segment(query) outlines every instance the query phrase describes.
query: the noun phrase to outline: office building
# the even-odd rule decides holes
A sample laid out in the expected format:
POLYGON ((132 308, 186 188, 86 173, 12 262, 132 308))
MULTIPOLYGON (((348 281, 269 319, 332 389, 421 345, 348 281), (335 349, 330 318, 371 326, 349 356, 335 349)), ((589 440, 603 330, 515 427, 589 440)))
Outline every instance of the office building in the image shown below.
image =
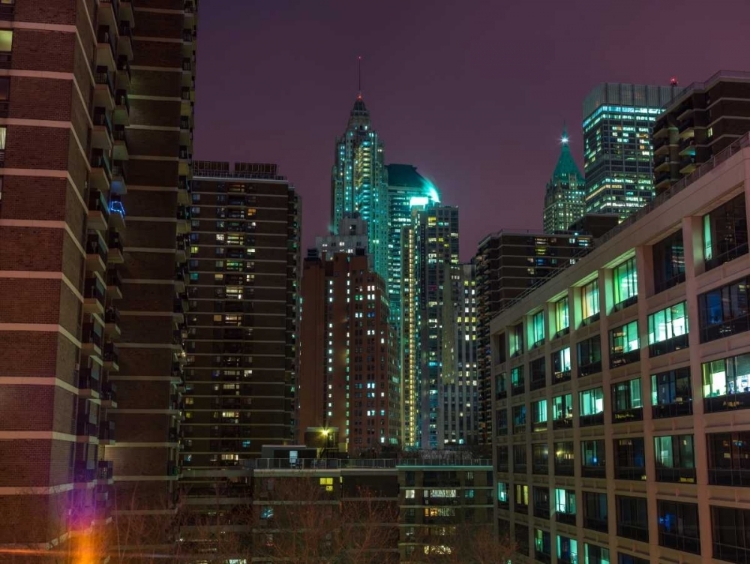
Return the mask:
POLYGON ((553 234, 542 233, 501 231, 487 236, 480 242, 475 256, 477 303, 477 338, 480 397, 479 440, 484 444, 490 444, 492 426, 491 409, 492 403, 491 386, 490 322, 499 313, 506 309, 517 299, 545 280, 574 263, 591 249, 593 238, 589 235, 574 232, 553 234))
POLYGON ((358 254, 363 254, 367 255, 370 262, 370 266, 372 266, 372 255, 368 253, 368 243, 367 222, 360 217, 356 215, 352 217, 348 216, 341 219, 338 229, 338 235, 330 235, 323 237, 316 237, 316 248, 319 255, 324 256, 331 256, 337 253, 344 253, 353 255, 358 254))
POLYGON ((174 339, 175 301, 182 289, 178 236, 185 227, 177 212, 189 189, 193 107, 195 2, 142 0, 135 11, 131 2, 72 3, 6 2, 0 11, 0 61, 9 70, 1 80, 3 123, 0 127, 0 153, 3 163, 0 208, 0 394, 3 398, 0 514, 4 515, 0 543, 70 553, 84 545, 92 551, 106 550, 90 539, 116 538, 123 550, 129 542, 126 532, 132 515, 163 524, 139 544, 158 549, 174 541, 163 521, 174 515, 178 411, 176 387, 182 377, 173 364, 182 348, 174 339), (106 529, 114 517, 119 528, 116 535, 106 529))
POLYGON ((563 128, 561 140, 561 152, 551 178, 546 187, 543 218, 543 228, 546 233, 550 233, 569 230, 570 226, 585 215, 585 186, 584 179, 577 166, 570 151, 567 129, 563 128))
POLYGON ((402 230, 403 252, 402 260, 404 271, 402 282, 404 316, 402 324, 402 357, 404 442, 405 446, 429 449, 444 448, 443 406, 439 396, 452 361, 451 350, 455 336, 454 332, 451 275, 458 262, 458 207, 430 204, 421 209, 413 209, 411 227, 402 230))
POLYGON ((584 161, 587 213, 615 213, 623 219, 650 202, 654 194, 651 137, 653 125, 663 109, 681 90, 676 86, 655 86, 609 83, 597 85, 586 97, 583 107, 584 161))
MULTIPOLYGON (((294 189, 273 164, 237 163, 197 161, 195 165, 192 196, 189 254, 190 281, 187 296, 189 307, 184 376, 185 382, 183 421, 181 427, 181 463, 193 478, 201 471, 231 470, 241 465, 243 460, 259 456, 262 444, 286 444, 294 438, 294 409, 297 380, 297 351, 299 283, 300 201, 294 189)), ((181 485, 199 492, 209 485, 186 478, 181 485)))
POLYGON ((331 193, 331 232, 335 235, 339 235, 338 228, 342 219, 356 213, 367 222, 369 238, 375 271, 386 281, 388 277, 388 197, 386 173, 384 162, 383 143, 371 126, 370 116, 360 92, 354 104, 345 132, 336 142, 335 162, 332 168, 331 193))
POLYGON ((516 540, 520 561, 649 563, 654 562, 747 562, 750 556, 747 534, 750 517, 750 474, 747 466, 750 422, 750 346, 747 302, 750 265, 747 243, 750 136, 746 134, 715 157, 720 164, 708 163, 673 193, 657 196, 650 211, 619 224, 591 253, 491 320, 495 460, 498 527, 516 540))
POLYGON ((388 192, 388 274, 387 280, 389 301, 391 310, 391 322, 394 327, 400 327, 401 321, 401 294, 402 254, 401 233, 402 229, 410 224, 412 217, 412 210, 416 207, 422 207, 430 203, 440 203, 440 194, 433 184, 418 173, 416 166, 405 164, 386 164, 388 192))
POLYGON ((301 443, 307 428, 337 429, 338 438, 336 446, 338 450, 356 455, 371 449, 379 450, 385 446, 396 447, 400 446, 400 382, 394 332, 388 321, 388 302, 385 282, 371 267, 367 256, 361 252, 353 255, 341 252, 322 256, 313 251, 304 261, 302 283, 302 314, 300 343, 299 414, 298 436, 301 443))
POLYGON ((657 120, 653 130, 654 168, 654 180, 657 193, 662 192, 714 157, 735 140, 750 130, 750 73, 738 71, 719 71, 704 82, 697 82, 688 86, 665 107, 664 112, 657 120))

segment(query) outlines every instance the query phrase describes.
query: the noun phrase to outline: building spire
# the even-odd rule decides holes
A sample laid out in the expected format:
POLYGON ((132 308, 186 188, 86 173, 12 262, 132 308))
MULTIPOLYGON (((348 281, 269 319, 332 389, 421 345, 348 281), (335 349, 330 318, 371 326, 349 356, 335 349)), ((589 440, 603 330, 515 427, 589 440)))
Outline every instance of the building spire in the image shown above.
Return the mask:
POLYGON ((569 138, 567 130, 567 125, 565 121, 564 120, 563 126, 562 135, 560 140, 563 145, 567 145, 569 142, 569 138))
POLYGON ((361 100, 362 98, 361 76, 361 68, 362 56, 358 56, 358 94, 357 98, 361 100))

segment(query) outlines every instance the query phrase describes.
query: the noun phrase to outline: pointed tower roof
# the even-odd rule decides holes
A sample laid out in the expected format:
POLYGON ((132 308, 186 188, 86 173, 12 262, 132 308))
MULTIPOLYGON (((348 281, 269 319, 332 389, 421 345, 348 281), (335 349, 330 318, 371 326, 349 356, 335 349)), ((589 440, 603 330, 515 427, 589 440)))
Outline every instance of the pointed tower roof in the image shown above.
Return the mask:
POLYGON ((573 158, 569 148, 569 139, 566 126, 564 123, 561 141, 561 153, 553 173, 552 180, 553 183, 559 179, 567 180, 570 174, 575 174, 579 181, 583 182, 583 176, 580 171, 573 158))

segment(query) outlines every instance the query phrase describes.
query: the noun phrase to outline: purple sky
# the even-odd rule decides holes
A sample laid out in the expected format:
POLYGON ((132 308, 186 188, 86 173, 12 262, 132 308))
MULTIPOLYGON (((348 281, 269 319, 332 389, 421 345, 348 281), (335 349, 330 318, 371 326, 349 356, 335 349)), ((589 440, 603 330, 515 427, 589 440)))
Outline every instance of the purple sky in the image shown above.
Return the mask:
POLYGON ((336 137, 343 132, 356 92, 356 57, 363 55, 363 96, 385 147, 386 162, 414 164, 441 189, 444 203, 460 206, 461 259, 469 260, 482 236, 500 229, 540 229, 544 188, 557 160, 562 122, 568 122, 573 153, 581 167, 581 104, 592 86, 603 81, 666 84, 675 75, 682 85, 707 78, 719 69, 750 70, 747 24, 750 19, 748 0, 628 0, 508 1, 478 0, 201 0, 199 17, 197 102, 195 159, 275 162, 303 196, 303 249, 326 231, 329 220, 330 174, 336 137))

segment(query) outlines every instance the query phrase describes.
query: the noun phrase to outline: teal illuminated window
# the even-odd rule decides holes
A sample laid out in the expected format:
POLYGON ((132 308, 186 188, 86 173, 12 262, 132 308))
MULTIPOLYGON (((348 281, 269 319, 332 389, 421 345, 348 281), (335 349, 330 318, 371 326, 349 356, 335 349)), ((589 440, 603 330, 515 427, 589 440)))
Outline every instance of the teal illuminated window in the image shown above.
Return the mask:
POLYGON ((610 331, 610 365, 612 368, 638 360, 640 360, 640 345, 637 321, 633 321, 610 331))
POLYGON ((540 311, 533 315, 531 321, 531 327, 532 347, 540 344, 544 342, 545 337, 544 316, 544 311, 540 311))
POLYGON ((558 562, 566 564, 578 564, 577 553, 577 540, 565 536, 557 535, 557 548, 558 562))
POLYGON ((688 332, 688 320, 685 301, 648 315, 650 355, 655 356, 674 351, 688 346, 687 336, 688 332))
POLYGON ((731 409, 739 409, 748 408, 748 402, 739 399, 750 395, 750 353, 709 362, 702 365, 703 388, 703 395, 705 399, 706 411, 721 411, 731 409), (738 400, 729 402, 724 399, 714 402, 712 398, 722 398, 726 396, 735 396, 738 400))
POLYGON ((593 320, 600 313, 598 280, 594 280, 582 287, 582 318, 584 321, 593 320))
POLYGON ((536 402, 532 403, 532 422, 534 431, 545 431, 547 427, 548 414, 547 401, 545 398, 536 402))
POLYGON ((555 511, 559 514, 576 515, 576 506, 575 493, 576 492, 564 489, 558 488, 555 491, 555 511))
POLYGON ((525 391, 525 382, 524 375, 523 366, 518 366, 511 369, 511 390, 514 396, 525 391))
POLYGON ((523 353, 523 328, 522 324, 518 324, 510 329, 509 334, 509 353, 511 358, 518 355, 523 353))
POLYGON ((568 298, 564 297, 556 302, 554 306, 555 310, 555 327, 557 332, 559 333, 569 328, 569 313, 568 298))
POLYGON ((637 301, 638 290, 636 264, 635 258, 631 258, 615 268, 613 272, 614 296, 614 303, 616 308, 620 308, 628 306, 637 301))
POLYGON ((508 483, 498 482, 497 487, 497 497, 498 501, 502 504, 506 504, 509 502, 508 491, 508 483))
POLYGON ((572 400, 572 394, 566 394, 553 398, 552 407, 553 428, 558 429, 570 427, 572 426, 573 413, 572 400))
POLYGON ((571 377, 571 360, 570 347, 567 347, 553 353, 552 352, 553 368, 553 383, 563 382, 569 380, 571 377))
POLYGON ((603 388, 599 387, 579 392, 580 407, 580 426, 603 424, 604 400, 603 388))

